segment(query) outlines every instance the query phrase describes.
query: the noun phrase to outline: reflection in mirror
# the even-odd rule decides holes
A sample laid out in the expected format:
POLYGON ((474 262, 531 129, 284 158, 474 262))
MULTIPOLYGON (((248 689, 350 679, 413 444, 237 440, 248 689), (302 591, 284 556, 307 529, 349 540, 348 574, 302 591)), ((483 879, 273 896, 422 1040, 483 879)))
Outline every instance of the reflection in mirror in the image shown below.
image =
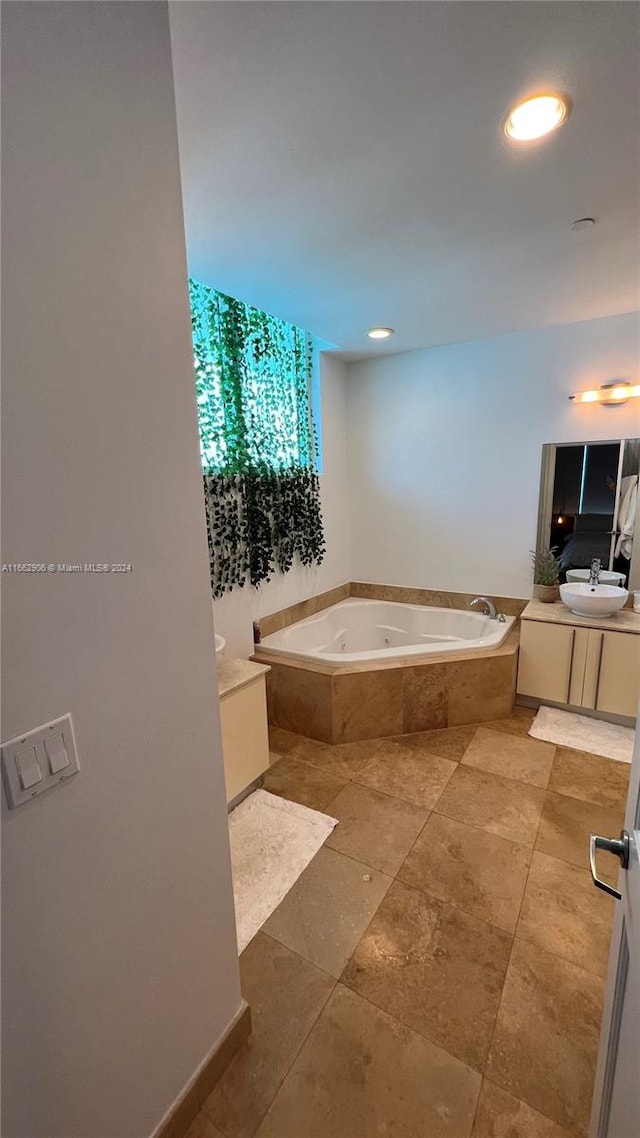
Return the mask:
POLYGON ((602 565, 601 583, 623 584, 627 588, 638 588, 640 581, 640 540, 633 544, 640 514, 638 487, 640 471, 640 438, 611 441, 575 443, 563 445, 547 444, 543 446, 542 476, 538 526, 537 550, 552 549, 560 560, 561 581, 587 579, 592 560, 598 559, 602 565))

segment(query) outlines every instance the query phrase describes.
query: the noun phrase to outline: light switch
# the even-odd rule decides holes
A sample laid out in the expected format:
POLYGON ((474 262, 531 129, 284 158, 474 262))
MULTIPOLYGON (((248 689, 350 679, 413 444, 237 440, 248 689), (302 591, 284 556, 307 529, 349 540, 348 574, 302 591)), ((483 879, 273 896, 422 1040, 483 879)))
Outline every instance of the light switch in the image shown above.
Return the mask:
POLYGON ((38 763, 35 747, 32 746, 22 751, 16 752, 15 760, 22 790, 27 790, 42 781, 42 772, 38 763))
POLYGON ((55 788, 68 787, 79 772, 79 763, 71 714, 66 714, 41 726, 17 736, 0 745, 2 774, 8 806, 12 810, 22 806, 32 808, 35 799, 55 788))
POLYGON ((49 766, 51 774, 57 774, 69 765, 69 758, 62 733, 46 738, 45 745, 49 766))

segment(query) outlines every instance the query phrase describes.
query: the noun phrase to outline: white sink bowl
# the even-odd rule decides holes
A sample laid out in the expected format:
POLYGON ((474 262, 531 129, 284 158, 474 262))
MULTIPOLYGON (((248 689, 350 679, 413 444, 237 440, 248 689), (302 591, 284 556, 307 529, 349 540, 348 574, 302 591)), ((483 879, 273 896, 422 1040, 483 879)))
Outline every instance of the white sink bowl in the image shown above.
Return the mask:
MULTIPOLYGON (((600 584, 623 586, 622 585, 624 578, 623 574, 611 571, 602 570, 599 575, 600 584)), ((566 571, 566 578, 567 582, 582 582, 587 583, 589 579, 590 573, 590 569, 571 569, 566 571)))
POLYGON ((216 659, 219 664, 223 656, 226 643, 225 638, 221 635, 215 633, 215 647, 216 659))
POLYGON ((628 590, 619 587, 605 584, 592 586, 587 583, 570 582, 560 586, 560 595, 563 602, 573 613, 583 616, 595 616, 602 617, 609 616, 618 611, 624 606, 628 597, 628 590))

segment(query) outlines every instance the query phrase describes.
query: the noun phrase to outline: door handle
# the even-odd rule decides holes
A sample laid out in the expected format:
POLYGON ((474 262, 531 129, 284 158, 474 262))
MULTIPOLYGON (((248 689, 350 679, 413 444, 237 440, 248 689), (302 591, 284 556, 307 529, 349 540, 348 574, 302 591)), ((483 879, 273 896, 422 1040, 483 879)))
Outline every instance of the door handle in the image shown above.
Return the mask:
POLYGON ((603 631, 600 636, 599 653, 598 658, 596 682, 594 700, 594 709, 598 710, 598 704, 602 665, 605 633, 603 631))
POLYGON ((572 674, 575 648, 576 632, 575 627, 572 632, 570 655, 568 674, 567 688, 565 701, 566 705, 570 703, 571 688, 572 682, 572 674))
POLYGON ((591 875, 595 886, 616 899, 621 899, 622 895, 619 891, 598 877, 596 863, 596 851, 601 850, 611 853, 618 857, 622 868, 627 870, 629 863, 630 837, 627 830, 622 830, 619 839, 613 839, 591 834, 589 846, 589 856, 591 875))

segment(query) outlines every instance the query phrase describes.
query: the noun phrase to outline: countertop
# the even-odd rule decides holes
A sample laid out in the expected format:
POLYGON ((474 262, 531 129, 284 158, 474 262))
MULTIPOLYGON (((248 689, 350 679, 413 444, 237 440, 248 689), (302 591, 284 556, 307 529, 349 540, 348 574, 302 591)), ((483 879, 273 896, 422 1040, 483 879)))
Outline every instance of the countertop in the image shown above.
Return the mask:
POLYGON ((222 698, 239 689, 246 686, 270 671, 270 666, 259 662, 244 659, 224 658, 218 666, 217 672, 219 697, 222 698))
POLYGON ((586 627, 614 631, 640 634, 640 613, 636 613, 630 608, 624 608, 614 615, 606 617, 587 616, 579 616, 571 612, 560 600, 549 604, 535 599, 530 601, 522 613, 521 619, 586 627))

